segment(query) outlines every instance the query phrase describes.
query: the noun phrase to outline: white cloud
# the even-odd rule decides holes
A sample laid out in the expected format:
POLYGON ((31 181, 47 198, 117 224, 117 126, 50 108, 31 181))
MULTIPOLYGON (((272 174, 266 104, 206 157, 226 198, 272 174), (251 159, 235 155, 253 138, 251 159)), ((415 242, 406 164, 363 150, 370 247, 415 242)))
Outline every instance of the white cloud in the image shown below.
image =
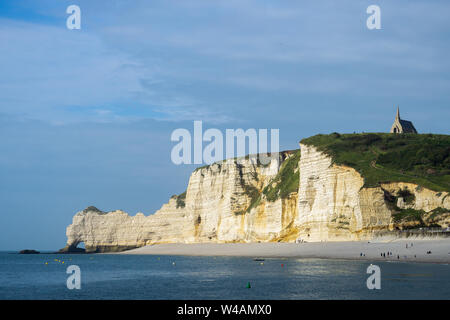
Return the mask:
MULTIPOLYGON (((47 26, 1 19, 0 41, 6 44, 0 54, 2 102, 0 106, 3 112, 26 114, 36 117, 64 122, 69 119, 95 119, 99 121, 135 120, 144 117, 155 117, 159 119, 197 119, 223 121, 234 121, 237 112, 254 103, 253 95, 292 93, 291 99, 300 99, 303 94, 359 95, 372 94, 383 96, 407 96, 443 94, 448 82, 444 78, 450 67, 447 57, 447 44, 432 38, 437 29, 449 25, 441 9, 449 5, 434 4, 431 10, 415 3, 402 4, 382 3, 383 29, 378 33, 365 30, 365 2, 327 2, 219 1, 179 1, 169 4, 163 1, 136 1, 131 5, 123 5, 117 2, 105 7, 86 1, 81 3, 88 28, 79 32, 68 31, 63 27, 47 26), (416 25, 423 13, 431 20, 424 25, 416 25)), ((265 100, 276 108, 277 101, 265 100)))

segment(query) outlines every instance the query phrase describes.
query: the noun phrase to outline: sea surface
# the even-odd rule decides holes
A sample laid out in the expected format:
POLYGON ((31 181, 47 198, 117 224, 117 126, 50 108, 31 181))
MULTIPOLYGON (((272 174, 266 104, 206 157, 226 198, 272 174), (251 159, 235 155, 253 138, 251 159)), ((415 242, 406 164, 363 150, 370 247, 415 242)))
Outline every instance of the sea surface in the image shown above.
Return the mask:
POLYGON ((398 262, 372 262, 381 268, 381 290, 369 290, 366 283, 368 276, 367 271, 370 261, 357 261, 314 259, 267 259, 259 261, 244 257, 200 257, 102 254, 63 255, 53 254, 23 255, 14 253, 0 252, 0 299, 446 299, 450 299, 450 266, 441 264, 404 263, 398 262), (69 276, 66 271, 70 265, 78 265, 81 271, 81 289, 68 289, 66 283, 69 276))

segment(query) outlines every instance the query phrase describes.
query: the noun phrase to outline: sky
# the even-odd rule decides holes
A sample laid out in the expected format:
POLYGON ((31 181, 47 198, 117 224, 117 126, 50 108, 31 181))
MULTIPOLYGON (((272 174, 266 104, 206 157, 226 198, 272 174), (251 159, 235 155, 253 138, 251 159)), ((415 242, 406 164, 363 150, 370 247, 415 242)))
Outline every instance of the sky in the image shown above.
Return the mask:
POLYGON ((323 0, 313 1, 235 0, 178 0, 134 1, 0 0, 0 250, 38 249, 56 250, 65 246, 65 230, 76 212, 93 205, 104 211, 121 209, 133 215, 137 213, 152 214, 173 195, 185 191, 193 165, 174 165, 169 155, 175 143, 170 140, 171 133, 179 127, 193 131, 193 121, 202 120, 204 128, 233 129, 280 129, 280 150, 297 149, 300 139, 320 133, 388 132, 393 122, 398 104, 403 118, 413 121, 418 132, 448 134, 450 91, 450 18, 450 1, 323 0), (66 8, 73 3, 81 8, 81 30, 68 30, 66 8), (381 30, 368 30, 366 8, 374 3, 381 8, 381 30))

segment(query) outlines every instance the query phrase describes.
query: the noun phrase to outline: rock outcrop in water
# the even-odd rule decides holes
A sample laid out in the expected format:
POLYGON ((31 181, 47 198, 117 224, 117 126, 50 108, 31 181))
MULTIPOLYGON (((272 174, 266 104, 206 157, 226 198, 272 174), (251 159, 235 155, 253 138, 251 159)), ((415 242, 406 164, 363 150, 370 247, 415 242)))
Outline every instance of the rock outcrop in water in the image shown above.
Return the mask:
POLYGON ((339 241, 371 239, 379 232, 409 228, 428 226, 448 227, 450 222, 450 199, 448 192, 434 191, 412 182, 381 182, 374 186, 366 186, 366 179, 353 167, 336 163, 333 157, 314 145, 301 143, 301 157, 299 150, 282 152, 278 158, 265 165, 259 164, 249 158, 240 163, 234 158, 195 170, 190 177, 186 193, 173 197, 154 214, 147 216, 141 213, 131 216, 122 211, 103 212, 94 207, 89 207, 75 215, 72 224, 67 227, 68 242, 63 252, 75 251, 78 244, 83 241, 87 252, 104 252, 119 251, 157 243, 240 242, 260 242, 281 241, 292 242, 299 239, 307 241, 339 241))
POLYGON ((41 252, 31 249, 26 249, 19 251, 19 254, 38 254, 41 252))

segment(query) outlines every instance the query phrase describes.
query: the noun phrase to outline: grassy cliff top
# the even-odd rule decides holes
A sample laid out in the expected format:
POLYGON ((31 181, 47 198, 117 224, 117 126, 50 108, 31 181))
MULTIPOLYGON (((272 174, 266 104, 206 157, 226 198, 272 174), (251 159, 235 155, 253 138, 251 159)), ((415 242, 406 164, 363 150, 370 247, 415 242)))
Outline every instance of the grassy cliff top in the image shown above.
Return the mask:
POLYGON ((319 150, 329 155, 333 158, 334 163, 354 167, 364 178, 366 187, 372 187, 387 182, 408 182, 417 184, 435 191, 450 191, 450 135, 424 134, 399 134, 377 133, 355 134, 342 134, 335 133, 327 135, 321 134, 302 140, 302 144, 314 146, 319 150))

